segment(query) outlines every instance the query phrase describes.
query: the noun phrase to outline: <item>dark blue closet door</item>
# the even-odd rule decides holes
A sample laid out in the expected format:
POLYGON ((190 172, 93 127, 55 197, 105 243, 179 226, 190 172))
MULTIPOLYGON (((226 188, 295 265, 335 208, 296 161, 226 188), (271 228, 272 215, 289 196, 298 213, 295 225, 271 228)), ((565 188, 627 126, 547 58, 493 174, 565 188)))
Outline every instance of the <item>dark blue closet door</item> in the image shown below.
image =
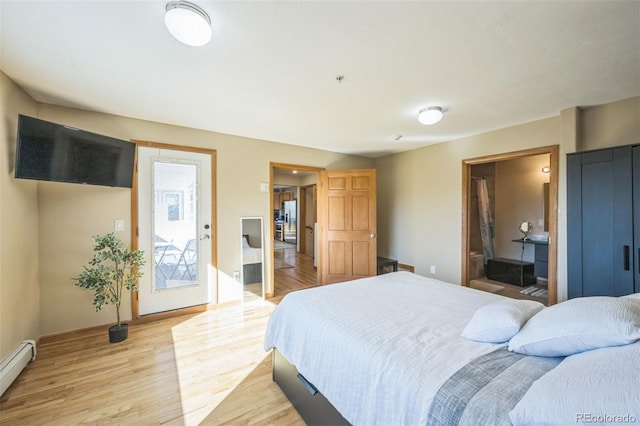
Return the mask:
POLYGON ((567 156, 567 248, 568 296, 569 299, 582 296, 583 291, 582 286, 583 277, 582 270, 582 248, 583 246, 582 225, 582 158, 580 154, 571 154, 567 156))
POLYGON ((633 292, 634 269, 631 263, 633 258, 633 217, 632 192, 632 155, 631 146, 574 154, 568 156, 568 272, 568 297, 604 295, 617 296, 633 292))
POLYGON ((633 149, 633 192, 634 204, 633 208, 634 212, 634 218, 633 222, 634 226, 634 249, 631 257, 634 259, 633 265, 635 269, 635 278, 634 293, 640 293, 640 146, 635 146, 633 149))

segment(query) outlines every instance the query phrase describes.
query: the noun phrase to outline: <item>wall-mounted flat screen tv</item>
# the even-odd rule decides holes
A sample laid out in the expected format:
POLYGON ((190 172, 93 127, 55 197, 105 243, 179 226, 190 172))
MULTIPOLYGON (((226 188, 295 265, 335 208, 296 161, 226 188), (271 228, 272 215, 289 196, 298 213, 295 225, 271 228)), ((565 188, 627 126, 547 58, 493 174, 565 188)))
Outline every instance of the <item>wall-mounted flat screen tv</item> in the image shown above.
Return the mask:
POLYGON ((135 144, 130 142, 26 116, 19 114, 15 171, 16 178, 131 188, 132 184, 135 155, 135 144))

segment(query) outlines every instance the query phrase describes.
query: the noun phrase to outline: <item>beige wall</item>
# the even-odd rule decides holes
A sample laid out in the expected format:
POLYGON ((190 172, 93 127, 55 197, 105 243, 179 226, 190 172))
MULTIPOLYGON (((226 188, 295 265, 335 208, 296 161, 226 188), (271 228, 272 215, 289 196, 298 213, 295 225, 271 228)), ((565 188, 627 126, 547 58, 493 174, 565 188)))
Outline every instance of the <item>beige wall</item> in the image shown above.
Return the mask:
MULTIPOLYGON (((157 123, 111 115, 45 105, 40 105, 38 114, 40 118, 123 139, 134 139, 208 148, 217 150, 217 245, 219 273, 218 279, 220 302, 242 297, 241 288, 232 278, 233 272, 241 269, 240 248, 241 237, 240 216, 262 216, 270 223, 269 192, 260 192, 260 182, 269 182, 270 162, 278 162, 328 168, 365 168, 373 166, 373 159, 346 155, 157 123)), ((68 184, 39 183, 39 211, 40 225, 42 335, 111 322, 114 315, 109 306, 96 315, 90 302, 91 296, 86 291, 74 287, 70 278, 75 277, 91 256, 91 235, 112 230, 115 219, 125 219, 128 228, 121 236, 128 242, 130 238, 130 190, 68 184)), ((265 226, 266 238, 272 238, 272 226, 265 226)), ((130 302, 123 309, 126 316, 130 316, 130 302)), ((271 253, 267 253, 266 261, 270 262, 271 253)), ((266 282, 268 292, 272 283, 266 282)))
POLYGON ((453 283, 460 283, 461 276, 462 160, 561 143, 561 122, 559 116, 543 120, 503 129, 471 137, 430 146, 377 159, 376 164, 378 180, 378 240, 379 253, 396 259, 403 263, 414 265, 418 274, 430 276, 430 265, 436 266, 435 277, 453 283))
POLYGON ((249 237, 248 243, 255 248, 260 248, 264 246, 263 237, 264 239, 264 232, 261 228, 261 221, 256 218, 244 218, 241 225, 242 229, 242 235, 247 234, 249 237))
POLYGON ((0 71, 0 229, 0 361, 4 360, 20 342, 26 339, 36 339, 39 335, 40 305, 38 273, 39 267, 38 244, 39 240, 38 227, 37 185, 35 181, 17 179, 13 178, 18 114, 35 115, 37 111, 37 104, 4 74, 0 71))
POLYGON ((578 150, 583 151, 602 148, 640 143, 640 97, 634 97, 603 105, 581 108, 580 132, 581 136, 578 150))
POLYGON ((280 174, 274 175, 274 182, 272 182, 276 185, 285 186, 297 187, 302 186, 302 177, 291 173, 289 174, 280 174))
MULTIPOLYGON (((77 277, 92 256, 93 242, 90 236, 114 231, 114 219, 124 219, 126 224, 125 232, 117 232, 116 235, 130 245, 130 189, 61 183, 39 182, 38 201, 40 240, 40 256, 41 334, 46 335, 68 330, 115 322, 115 311, 113 305, 107 305, 98 313, 92 304, 93 292, 75 287, 72 278, 77 277)), ((121 319, 126 320, 131 319, 131 302, 130 293, 125 292, 121 310, 121 319)))
POLYGON ((533 234, 547 235, 544 231, 544 208, 543 183, 549 182, 549 174, 541 172, 542 168, 549 165, 549 154, 544 154, 496 162, 495 215, 494 219, 496 257, 514 259, 520 259, 521 254, 524 261, 534 262, 534 245, 525 243, 523 253, 521 244, 515 243, 511 240, 523 237, 518 229, 521 222, 526 220, 533 224, 533 234))
POLYGON ((640 142, 639 106, 640 98, 636 97, 609 104, 585 108, 573 107, 560 111, 558 116, 389 156, 377 159, 378 181, 378 248, 380 254, 395 258, 404 263, 413 264, 419 274, 429 276, 429 265, 436 265, 435 277, 454 283, 460 283, 461 271, 461 160, 550 145, 559 145, 558 186, 558 301, 565 300, 567 287, 566 250, 566 154, 580 150, 600 148, 640 142))

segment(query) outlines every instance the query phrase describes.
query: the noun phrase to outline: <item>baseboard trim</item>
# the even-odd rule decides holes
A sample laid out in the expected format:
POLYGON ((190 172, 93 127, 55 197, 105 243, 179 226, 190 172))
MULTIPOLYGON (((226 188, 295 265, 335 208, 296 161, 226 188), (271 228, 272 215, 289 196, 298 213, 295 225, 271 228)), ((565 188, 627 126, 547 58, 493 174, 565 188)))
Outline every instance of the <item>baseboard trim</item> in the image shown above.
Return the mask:
MULTIPOLYGON (((243 301, 232 301, 219 304, 203 305, 155 314, 148 315, 135 319, 122 320, 122 322, 133 326, 171 318, 195 314, 241 304, 243 301)), ((102 334, 107 332, 108 328, 116 324, 116 322, 60 332, 41 336, 36 339, 36 345, 54 343, 62 341, 73 340, 95 334, 102 334)))

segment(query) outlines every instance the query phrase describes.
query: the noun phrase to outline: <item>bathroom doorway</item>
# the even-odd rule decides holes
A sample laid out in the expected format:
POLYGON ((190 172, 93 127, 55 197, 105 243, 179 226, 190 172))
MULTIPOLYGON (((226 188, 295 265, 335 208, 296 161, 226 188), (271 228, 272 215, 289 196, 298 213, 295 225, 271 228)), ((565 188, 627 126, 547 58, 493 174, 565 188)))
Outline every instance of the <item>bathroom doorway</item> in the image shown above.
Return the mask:
POLYGON ((545 147, 465 160, 463 164, 462 281, 463 285, 478 288, 486 282, 488 288, 497 288, 500 283, 486 278, 489 271, 492 279, 496 269, 510 262, 531 272, 535 284, 525 286, 523 282, 502 286, 508 288, 498 294, 529 298, 528 291, 535 291, 534 286, 544 290, 534 296, 543 298, 548 306, 557 302, 557 226, 558 146, 545 147), (523 221, 533 225, 533 239, 519 232, 519 226, 523 221))

